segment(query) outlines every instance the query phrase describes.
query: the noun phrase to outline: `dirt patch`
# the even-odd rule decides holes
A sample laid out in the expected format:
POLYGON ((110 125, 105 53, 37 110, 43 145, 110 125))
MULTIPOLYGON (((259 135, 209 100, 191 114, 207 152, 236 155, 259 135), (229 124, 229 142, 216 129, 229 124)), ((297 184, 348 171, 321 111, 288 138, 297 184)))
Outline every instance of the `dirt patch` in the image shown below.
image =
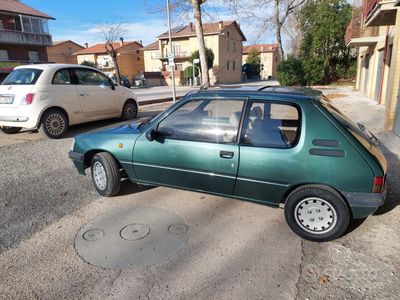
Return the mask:
POLYGON ((325 96, 330 100, 334 100, 334 99, 346 97, 348 95, 337 93, 333 93, 331 94, 326 94, 325 96))

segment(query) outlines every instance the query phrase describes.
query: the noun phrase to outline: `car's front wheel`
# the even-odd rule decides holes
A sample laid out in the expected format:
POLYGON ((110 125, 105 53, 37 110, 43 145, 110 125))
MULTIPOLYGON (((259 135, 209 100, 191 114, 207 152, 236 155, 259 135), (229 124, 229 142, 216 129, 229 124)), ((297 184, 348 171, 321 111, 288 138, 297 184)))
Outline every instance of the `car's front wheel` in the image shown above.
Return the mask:
POLYGON ((300 236, 306 239, 320 242, 332 240, 342 236, 348 227, 350 219, 350 212, 344 200, 339 193, 327 187, 314 185, 301 187, 291 193, 288 197, 285 204, 285 215, 287 223, 294 232, 300 236))
POLYGON ((22 128, 20 127, 14 127, 2 126, 4 127, 0 127, 1 131, 2 131, 7 134, 14 134, 20 132, 22 128))
POLYGON ((135 101, 131 100, 128 100, 124 105, 122 113, 122 119, 125 120, 131 120, 136 118, 138 110, 135 101))
POLYGON ((119 167, 116 161, 112 155, 106 152, 102 152, 95 155, 92 160, 91 165, 91 169, 92 179, 95 187, 99 194, 106 197, 110 197, 114 196, 119 193, 121 186, 121 179, 119 167))
POLYGON ((39 127, 39 132, 44 136, 53 139, 58 139, 62 137, 65 133, 67 129, 68 125, 68 120, 65 114, 61 110, 55 109, 50 109, 45 112, 42 117, 39 127))

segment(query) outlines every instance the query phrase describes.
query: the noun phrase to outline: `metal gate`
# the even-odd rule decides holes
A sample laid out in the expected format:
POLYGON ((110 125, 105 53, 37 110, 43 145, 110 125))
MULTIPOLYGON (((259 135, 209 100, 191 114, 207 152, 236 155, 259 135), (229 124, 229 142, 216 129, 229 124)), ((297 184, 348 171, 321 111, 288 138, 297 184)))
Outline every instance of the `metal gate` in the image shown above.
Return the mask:
POLYGON ((394 129, 393 127, 395 134, 396 134, 400 136, 400 81, 399 83, 399 88, 397 98, 397 102, 395 115, 394 120, 394 129))

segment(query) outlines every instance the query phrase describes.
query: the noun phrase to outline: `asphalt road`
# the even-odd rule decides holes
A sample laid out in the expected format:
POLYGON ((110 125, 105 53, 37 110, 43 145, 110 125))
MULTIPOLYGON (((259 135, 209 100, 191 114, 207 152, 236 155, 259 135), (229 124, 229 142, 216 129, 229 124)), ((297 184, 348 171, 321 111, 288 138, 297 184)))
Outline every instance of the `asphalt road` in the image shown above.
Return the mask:
MULTIPOLYGON (((398 207, 400 190, 398 184, 400 165, 390 134, 380 130, 376 124, 375 132, 388 140, 385 152, 392 167, 389 179, 391 191, 387 204, 375 215, 362 222, 353 223, 348 233, 336 241, 321 244, 304 241, 291 232, 285 222, 282 210, 215 196, 160 187, 141 187, 125 182, 121 195, 114 198, 102 198, 95 192, 89 176, 79 176, 67 156, 72 141, 70 137, 58 141, 42 139, 37 133, 27 132, 11 137, 0 135, 0 299, 58 299, 107 298, 114 299, 312 299, 397 299, 400 292, 399 280, 400 276, 400 212, 398 207), (136 206, 160 207, 174 211, 190 226, 190 235, 188 243, 164 264, 129 270, 109 270, 93 266, 83 261, 77 254, 74 247, 74 238, 81 227, 97 216, 118 208, 131 208, 136 206)), ((360 109, 375 115, 383 112, 361 101, 344 100, 338 100, 338 105, 345 109, 357 119, 365 118, 360 109)), ((97 123, 75 127, 69 132, 70 136, 106 125, 113 125, 116 121, 97 123)), ((160 110, 159 106, 153 106, 139 116, 148 116, 160 110)))

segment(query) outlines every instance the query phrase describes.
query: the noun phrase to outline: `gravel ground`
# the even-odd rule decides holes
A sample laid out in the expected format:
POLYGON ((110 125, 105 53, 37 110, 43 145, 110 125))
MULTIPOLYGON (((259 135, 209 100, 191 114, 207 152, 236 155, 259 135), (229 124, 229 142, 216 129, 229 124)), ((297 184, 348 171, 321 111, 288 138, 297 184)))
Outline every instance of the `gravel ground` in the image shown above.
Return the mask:
MULTIPOLYGON (((335 98, 335 105, 345 111, 355 120, 363 122, 379 136, 385 145, 384 150, 389 162, 389 197, 384 207, 363 222, 354 222, 346 236, 330 243, 314 243, 302 240, 290 231, 284 220, 283 211, 225 198, 165 188, 141 187, 124 182, 121 195, 111 199, 100 198, 95 192, 89 176, 80 177, 66 155, 72 142, 70 138, 54 141, 37 138, 37 133, 20 133, 14 143, 0 134, 0 288, 0 299, 28 299, 32 298, 57 299, 109 298, 128 299, 317 299, 398 299, 400 272, 400 213, 399 208, 400 138, 382 129, 383 109, 346 88, 330 91, 348 96, 335 98), (109 270, 93 266, 83 261, 74 250, 75 235, 88 222, 95 217, 117 208, 131 208, 137 206, 159 207, 171 210, 183 218, 190 227, 190 235, 188 243, 164 264, 129 270, 109 270)), ((98 128, 100 123, 75 128, 70 135, 98 128)), ((153 106, 153 112, 143 112, 142 116, 154 113, 158 106, 153 106)))

